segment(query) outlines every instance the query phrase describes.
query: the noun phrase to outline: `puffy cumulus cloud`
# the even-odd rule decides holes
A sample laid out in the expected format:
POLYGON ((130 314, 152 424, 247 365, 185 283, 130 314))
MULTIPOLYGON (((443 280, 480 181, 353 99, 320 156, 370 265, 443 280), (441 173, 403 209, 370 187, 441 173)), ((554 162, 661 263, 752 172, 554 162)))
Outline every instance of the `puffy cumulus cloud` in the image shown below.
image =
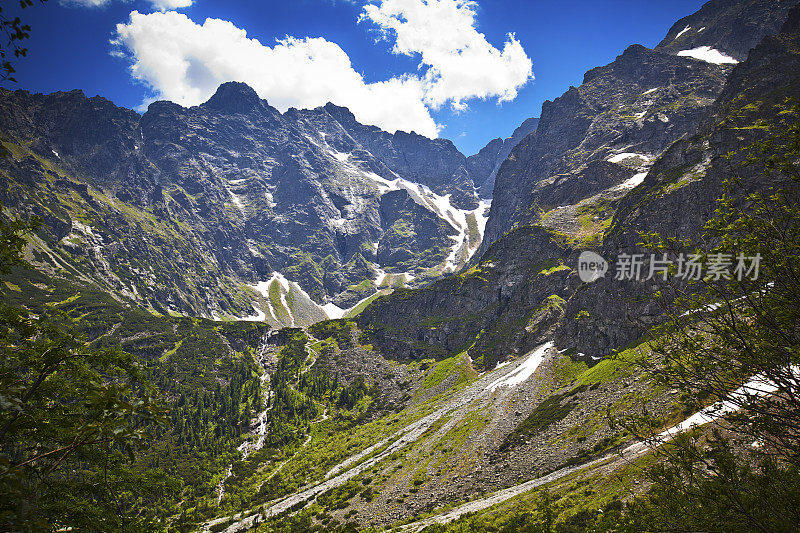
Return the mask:
POLYGON ((476 97, 483 99, 497 97, 500 102, 514 100, 519 89, 533 78, 531 62, 520 43, 513 34, 508 34, 502 50, 493 47, 476 28, 476 3, 468 0, 381 0, 377 3, 365 5, 359 20, 373 23, 379 27, 386 39, 395 38, 393 53, 420 58, 420 69, 425 69, 424 78, 425 102, 436 109, 449 101, 455 111, 466 109, 465 100, 476 97))
POLYGON ((515 99, 518 90, 532 78, 532 64, 518 40, 512 34, 508 35, 502 51, 493 47, 475 27, 475 3, 464 0, 384 0, 379 3, 365 6, 360 20, 373 22, 382 29, 387 39, 395 37, 394 53, 410 56, 420 55, 420 69, 427 68, 424 77, 427 103, 437 108, 450 100, 455 110, 463 109, 466 105, 463 100, 476 97, 484 99, 496 96, 500 102, 515 99))
POLYGON ((193 4, 193 0, 149 0, 153 8, 160 11, 166 11, 183 8, 189 7, 193 4))
POLYGON ((127 23, 117 24, 114 54, 130 58, 132 75, 152 88, 154 95, 187 106, 196 105, 208 99, 223 81, 242 81, 253 87, 260 96, 282 111, 290 107, 313 108, 329 102, 348 107, 360 122, 378 126, 388 131, 405 130, 435 138, 439 129, 430 113, 448 102, 456 112, 466 109, 470 98, 497 98, 499 102, 515 99, 518 90, 532 78, 531 61, 516 38, 510 33, 501 50, 493 47, 475 27, 476 3, 465 0, 382 0, 364 7, 359 21, 374 23, 387 39, 394 39, 393 53, 420 58, 419 72, 395 77, 384 81, 369 83, 354 69, 348 56, 338 45, 323 38, 283 38, 270 47, 248 37, 246 31, 224 20, 210 18, 199 24, 169 9, 191 4, 191 0, 150 0, 161 12, 145 14, 133 11, 127 23))
POLYGON ((133 77, 149 85, 158 96, 186 106, 197 105, 207 100, 221 83, 228 81, 241 81, 253 87, 260 96, 283 112, 290 107, 313 108, 329 102, 348 107, 361 122, 378 126, 389 131, 413 131, 431 137, 436 137, 438 128, 424 102, 424 84, 419 78, 412 76, 397 77, 377 83, 367 83, 353 67, 347 54, 336 44, 321 38, 300 39, 288 37, 270 47, 248 37, 246 31, 225 20, 209 18, 202 24, 197 24, 184 15, 173 11, 144 14, 134 11, 127 22, 116 25, 115 54, 130 57, 133 77))

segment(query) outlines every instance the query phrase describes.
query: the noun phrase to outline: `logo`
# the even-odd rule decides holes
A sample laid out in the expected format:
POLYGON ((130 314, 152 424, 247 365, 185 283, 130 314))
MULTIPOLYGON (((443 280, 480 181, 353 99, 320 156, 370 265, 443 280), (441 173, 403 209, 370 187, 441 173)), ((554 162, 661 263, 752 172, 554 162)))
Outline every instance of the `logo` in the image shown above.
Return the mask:
POLYGON ((588 283, 592 282, 600 278, 604 277, 609 267, 608 263, 603 257, 592 251, 583 251, 580 255, 578 261, 578 274, 581 281, 588 283))

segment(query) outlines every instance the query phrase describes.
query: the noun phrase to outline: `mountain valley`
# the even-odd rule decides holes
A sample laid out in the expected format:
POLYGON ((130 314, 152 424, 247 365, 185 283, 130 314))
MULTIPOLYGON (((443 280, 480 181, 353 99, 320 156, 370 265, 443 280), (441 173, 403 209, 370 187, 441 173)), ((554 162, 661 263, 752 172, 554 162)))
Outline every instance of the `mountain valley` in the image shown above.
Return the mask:
MULTIPOLYGON (((774 194, 791 165, 766 163, 752 155, 753 147, 775 148, 774 134, 794 146, 800 112, 800 7, 797 0, 710 0, 699 11, 676 22, 654 49, 632 43, 610 64, 587 71, 581 84, 542 106, 540 117, 523 119, 510 138, 493 140, 475 155, 462 155, 451 141, 361 124, 349 110, 335 105, 279 112, 243 82, 225 82, 208 101, 194 108, 157 100, 142 114, 78 91, 38 94, 0 89, 0 168, 3 217, 9 221, 40 220, 22 248, 27 267, 16 263, 2 283, 4 303, 38 316, 53 313, 70 317, 87 347, 128 352, 168 407, 168 425, 154 427, 152 440, 129 462, 135 474, 118 476, 113 507, 130 520, 107 530, 224 532, 265 531, 475 531, 512 532, 631 531, 655 485, 645 472, 659 463, 658 445, 691 434, 688 421, 720 419, 713 395, 698 404, 654 369, 670 365, 665 324, 718 310, 718 301, 684 312, 680 305, 697 293, 691 284, 624 278, 610 266, 607 275, 586 282, 579 271, 582 254, 592 252, 607 260, 653 252, 653 234, 681 247, 669 253, 696 253, 697 242, 715 250, 708 233, 726 205, 756 205, 754 194, 774 194), (647 415, 654 440, 644 441, 627 419, 647 415)), ((53 512, 82 519, 92 513, 74 503, 94 482, 88 473, 65 500, 48 502, 53 512)), ((783 278, 756 287, 739 298, 796 283, 783 278)), ((745 454, 761 445, 723 430, 745 454)), ((797 368, 790 339, 783 368, 797 368)), ((759 252, 773 258, 793 248, 759 252)))

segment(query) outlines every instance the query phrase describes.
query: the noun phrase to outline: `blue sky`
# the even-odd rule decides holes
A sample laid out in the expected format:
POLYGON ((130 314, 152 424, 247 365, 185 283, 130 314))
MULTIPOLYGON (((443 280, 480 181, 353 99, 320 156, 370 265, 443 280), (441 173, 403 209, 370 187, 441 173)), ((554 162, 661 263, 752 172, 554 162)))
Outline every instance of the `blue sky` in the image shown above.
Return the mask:
POLYGON ((449 138, 468 156, 495 137, 507 137, 526 118, 539 115, 543 101, 558 97, 572 85, 579 85, 586 70, 610 62, 632 43, 655 46, 674 22, 700 8, 702 0, 511 0, 375 0, 371 3, 327 0, 266 1, 212 0, 74 0, 70 3, 52 1, 26 9, 23 15, 33 28, 28 57, 16 63, 18 83, 4 86, 42 92, 80 88, 89 96, 101 95, 121 106, 143 110, 152 99, 167 98, 188 106, 203 101, 219 82, 232 77, 249 83, 277 108, 319 106, 328 100, 351 108, 359 120, 392 130, 399 128, 449 138))

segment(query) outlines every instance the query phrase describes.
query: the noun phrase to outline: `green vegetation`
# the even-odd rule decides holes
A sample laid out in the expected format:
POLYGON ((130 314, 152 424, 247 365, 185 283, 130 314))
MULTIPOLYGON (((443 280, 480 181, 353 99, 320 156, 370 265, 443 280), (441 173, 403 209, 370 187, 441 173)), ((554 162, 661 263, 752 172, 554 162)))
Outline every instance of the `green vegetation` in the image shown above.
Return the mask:
POLYGON ((643 358, 649 355, 650 351, 649 344, 643 342, 633 347, 629 348, 602 360, 576 377, 579 383, 583 385, 593 385, 597 383, 607 383, 620 378, 630 375, 634 370, 634 366, 637 362, 641 362, 643 358))
MULTIPOLYGON (((732 153, 731 159, 764 169, 768 180, 779 176, 776 187, 765 193, 742 192, 737 181, 731 182, 702 238, 716 246, 708 254, 763 254, 759 279, 702 280, 677 294, 677 300, 664 299, 670 307, 669 322, 652 333, 649 341, 636 344, 592 367, 563 358, 555 364, 560 383, 579 383, 577 389, 610 383, 638 372, 654 378, 649 392, 618 398, 611 410, 629 413, 655 391, 669 387, 678 392, 684 417, 717 400, 732 402, 738 410, 726 415, 726 432, 708 429, 685 432, 639 462, 644 470, 624 468, 613 477, 595 476, 552 483, 537 498, 527 495, 447 525, 430 527, 426 531, 592 531, 596 532, 681 531, 794 531, 800 519, 796 511, 800 497, 797 457, 798 415, 796 374, 790 368, 797 364, 798 336, 797 252, 800 241, 800 184, 797 163, 800 147, 800 125, 790 125, 772 137, 755 143, 742 157, 732 153), (770 376, 779 392, 774 395, 736 395, 731 392, 756 375, 770 376), (649 485, 644 493, 630 485, 631 479, 645 478, 649 485), (627 488, 609 481, 627 477, 627 488)), ((545 400, 519 428, 542 429, 565 416, 571 406, 564 391, 545 400)), ((646 412, 622 422, 623 427, 644 438, 675 422, 673 410, 658 418, 646 412)), ((693 243, 649 235, 645 241, 660 252, 675 253, 692 249, 693 243)), ((604 438, 567 463, 577 463, 621 442, 623 433, 604 438)), ((763 106, 747 106, 750 113, 763 106)))
POLYGON ((480 230, 478 224, 476 215, 473 213, 469 213, 466 218, 467 226, 467 241, 470 247, 478 246, 480 239, 480 230))
MULTIPOLYGON (((609 456, 599 468, 571 474, 536 491, 429 531, 495 532, 794 531, 800 521, 800 407, 797 372, 800 361, 800 124, 774 124, 761 116, 775 109, 772 94, 753 102, 737 101, 724 120, 728 134, 764 138, 747 153, 729 158, 766 171, 758 178, 775 187, 752 195, 753 175, 731 182, 701 240, 719 254, 762 254, 760 279, 703 280, 696 285, 663 288, 678 291, 668 322, 641 342, 593 365, 560 354, 542 366, 553 373, 538 382, 455 407, 445 402, 478 376, 468 353, 476 354, 475 367, 490 368, 513 341, 535 339, 559 319, 596 322, 586 309, 564 318, 565 300, 552 292, 570 290, 569 267, 554 259, 516 273, 545 284, 531 305, 531 291, 511 303, 524 308, 509 321, 492 304, 475 315, 448 308, 415 320, 435 334, 410 336, 401 318, 359 328, 353 318, 382 295, 372 283, 371 246, 363 245, 346 265, 350 293, 370 295, 343 319, 269 333, 265 324, 223 323, 180 315, 217 303, 230 316, 250 304, 216 259, 197 253, 199 234, 154 208, 138 208, 78 181, 23 143, 3 140, 4 149, 29 163, 38 177, 36 187, 3 175, 30 210, 48 218, 56 229, 31 228, 26 253, 43 267, 40 271, 24 271, 25 224, 0 220, 0 291, 0 529, 11 531, 193 531, 207 518, 258 508, 323 478, 334 465, 375 444, 359 465, 390 448, 389 438, 411 422, 446 406, 449 410, 414 441, 342 484, 255 527, 257 531, 357 531, 362 507, 388 489, 391 499, 377 507, 391 517, 399 505, 437 504, 435 499, 409 502, 415 493, 449 493, 433 485, 441 474, 458 474, 462 487, 475 477, 476 489, 513 480, 477 476, 476 461, 497 459, 494 448, 502 435, 501 452, 545 435, 550 444, 573 450, 565 465, 579 464, 622 443, 631 435, 650 436, 672 422, 671 396, 658 397, 660 417, 644 411, 621 421, 624 431, 600 425, 600 416, 628 414, 670 388, 685 415, 722 399, 734 402, 738 411, 727 416, 726 432, 690 431, 631 466, 609 456), (511 400, 545 396, 510 434, 504 421, 474 440, 496 411, 491 402, 511 400), (427 358, 410 363, 379 358, 365 342, 375 330, 403 346, 398 357, 427 358), (264 446, 242 459, 239 446, 248 438, 255 413, 265 413, 264 446), (731 395, 754 375, 769 377, 778 394, 731 395), (88 249, 96 245, 94 231, 116 244, 107 267, 99 269, 88 249), (601 412, 585 412, 603 391, 612 395, 601 412), (575 418, 575 426, 551 438, 555 427, 575 418), (651 376, 650 389, 630 385, 651 376), (109 277, 88 278, 103 269, 109 277)), ((406 212, 385 235, 394 251, 423 249, 396 263, 398 270, 414 263, 418 282, 438 273, 447 245, 418 246, 427 230, 406 212)), ((330 234, 313 235, 306 246, 327 250, 325 258, 299 249, 284 271, 318 296, 327 272, 336 268, 330 234)), ((617 204, 603 200, 579 204, 576 235, 552 233, 564 245, 598 245, 609 231, 617 204)), ((658 187, 631 192, 637 208, 702 176, 700 166, 687 164, 662 172, 658 187)), ((469 271, 444 279, 439 287, 468 292, 507 274, 488 259, 469 271)), ((300 299, 295 291, 282 295, 278 280, 267 288, 277 318, 288 322, 300 299)), ((163 193, 167 201, 197 206, 207 202, 206 192, 173 187, 163 193)), ((647 236, 646 242, 661 251, 692 251, 694 243, 647 236)), ((397 302, 418 293, 402 287, 404 275, 388 273, 381 286, 396 289, 397 302)), ((708 103, 692 94, 670 105, 671 112, 708 103)), ((469 243, 478 238, 477 217, 467 217, 469 243)), ((605 118, 629 120, 631 109, 615 110, 605 118)), ((261 244, 265 265, 273 264, 269 245, 261 244)), ((22 40, 28 30, 11 22, 9 26, 22 40)), ((223 531, 233 518, 211 528, 223 531)), ((570 157, 588 156, 575 148, 570 157)), ((782 110, 786 121, 797 114, 782 110)))
MULTIPOLYGON (((87 530, 122 531, 126 526, 149 529, 152 524, 152 516, 137 514, 137 509, 166 487, 144 484, 150 474, 131 467, 131 461, 167 424, 166 412, 137 360, 117 347, 102 348, 91 347, 79 330, 81 323, 60 310, 50 308, 34 315, 24 308, 2 303, 0 307, 0 506, 0 527, 7 531, 50 531, 55 524, 66 522, 87 530)), ((39 223, 7 222, 0 219, 0 274, 8 275, 13 268, 26 268, 21 254, 28 234, 39 227, 39 223)))
POLYGON ((286 324, 290 323, 291 319, 291 310, 286 308, 286 307, 283 303, 281 282, 277 279, 275 279, 269 284, 268 288, 269 300, 276 318, 283 323, 286 324))
MULTIPOLYGON (((800 174, 797 163, 800 152, 800 122, 790 122, 775 130, 774 134, 749 146, 743 153, 728 155, 731 162, 741 162, 744 173, 754 168, 777 185, 765 192, 748 192, 736 178, 727 183, 714 216, 706 225, 702 241, 716 244, 707 257, 717 254, 762 255, 760 275, 700 280, 673 300, 665 299, 670 308, 669 321, 658 330, 659 336, 651 345, 653 354, 662 364, 654 365, 651 357, 640 364, 650 369, 657 384, 679 390, 682 407, 692 412, 715 400, 729 401, 736 411, 726 416, 726 431, 688 432, 662 448, 662 461, 647 471, 654 489, 629 512, 635 520, 657 530, 679 526, 693 530, 764 531, 791 531, 800 521, 800 493, 798 451, 800 408, 796 371, 800 350, 798 274, 800 267, 800 174), (776 394, 736 394, 732 392, 755 376, 767 376, 776 394), (776 515, 775 507, 787 510, 776 515)), ((646 414, 629 420, 626 426, 637 435, 648 435, 665 422, 646 414)), ((647 235, 644 241, 658 250, 670 253, 691 247, 693 243, 647 235)), ((800 108, 786 118, 796 121, 800 108)))
POLYGON ((611 225, 615 209, 615 203, 604 199, 593 202, 585 202, 580 204, 577 209, 579 228, 578 233, 574 238, 576 243, 586 245, 598 244, 611 225))
POLYGON ((381 290, 369 297, 360 302, 350 310, 348 312, 344 317, 348 319, 354 318, 362 312, 374 301, 380 297, 390 293, 389 291, 381 290))
MULTIPOLYGON (((131 519, 132 508, 144 531, 159 531, 167 519, 189 524, 205 519, 216 512, 216 486, 221 472, 240 455, 236 449, 249 429, 250 419, 263 403, 258 370, 252 353, 269 327, 256 323, 216 323, 209 320, 155 315, 145 310, 121 303, 93 285, 79 285, 66 279, 50 277, 38 271, 17 268, 8 276, 23 292, 10 291, 2 297, 8 306, 26 305, 33 313, 60 316, 59 323, 68 325, 86 338, 89 353, 95 350, 109 352, 121 349, 127 352, 143 377, 159 390, 171 412, 169 416, 170 428, 143 427, 153 435, 148 445, 139 451, 132 463, 115 460, 121 476, 116 496, 126 502, 122 511, 112 511, 119 521, 131 519)), ((82 488, 74 488, 76 499, 64 499, 63 505, 83 509, 82 488)), ((109 524, 99 529, 112 532, 116 526, 109 524)))
POLYGON ((421 390, 424 391, 434 388, 440 385, 447 379, 456 376, 455 381, 451 384, 449 388, 460 386, 468 382, 477 375, 471 368, 466 351, 454 356, 443 360, 439 362, 427 372, 422 381, 421 390))
POLYGON ((573 474, 533 491, 522 494, 490 508, 466 515, 448 524, 430 526, 424 529, 425 533, 455 533, 467 531, 471 533, 574 533, 615 531, 629 533, 638 531, 630 527, 624 516, 627 506, 625 502, 637 488, 643 469, 652 464, 652 459, 646 456, 633 463, 620 467, 613 476, 605 475, 601 465, 586 472, 573 474))
POLYGON ((575 361, 570 355, 570 350, 558 355, 554 361, 554 376, 559 387, 573 383, 579 375, 583 374, 587 370, 588 366, 585 361, 575 361))
POLYGON ((561 264, 560 264, 553 267, 543 270, 538 273, 541 275, 548 276, 554 273, 565 270, 571 270, 568 266, 561 264))
POLYGON ((354 335, 355 323, 346 319, 339 319, 337 320, 331 320, 320 322, 311 326, 309 330, 311 334, 320 339, 331 340, 335 341, 337 346, 341 349, 351 348, 354 344, 353 335, 354 335))

